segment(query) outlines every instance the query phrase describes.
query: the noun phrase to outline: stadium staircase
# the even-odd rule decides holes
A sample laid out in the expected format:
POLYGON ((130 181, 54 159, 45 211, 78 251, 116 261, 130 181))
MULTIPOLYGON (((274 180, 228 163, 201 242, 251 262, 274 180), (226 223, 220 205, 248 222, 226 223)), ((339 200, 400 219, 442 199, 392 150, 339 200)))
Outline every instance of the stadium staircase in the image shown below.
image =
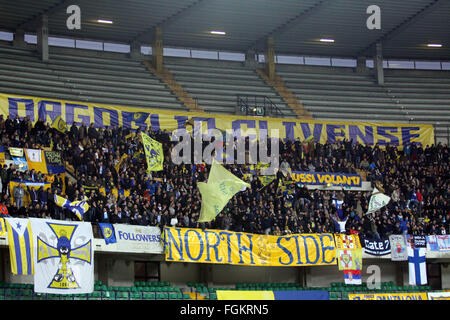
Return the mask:
POLYGON ((450 72, 443 76, 441 72, 431 72, 423 71, 420 73, 415 73, 409 76, 407 72, 402 72, 388 73, 385 77, 385 89, 388 95, 400 105, 400 107, 404 112, 410 123, 420 123, 433 124, 435 127, 435 133, 436 137, 443 137, 448 143, 450 123, 450 72))
POLYGON ((266 84, 272 86, 283 99, 288 106, 297 114, 298 118, 305 119, 313 119, 312 115, 305 109, 299 101, 297 97, 289 90, 284 82, 279 75, 275 74, 273 81, 268 77, 264 70, 257 68, 256 71, 260 77, 264 80, 266 84))
POLYGON ((316 290, 329 291, 330 300, 348 300, 348 294, 353 293, 364 293, 368 294, 381 293, 403 293, 432 292, 430 286, 396 286, 393 281, 387 282, 382 282, 379 289, 372 289, 364 285, 347 285, 344 283, 331 283, 329 287, 303 287, 298 283, 237 283, 233 286, 209 286, 205 283, 191 282, 187 282, 185 286, 178 286, 166 281, 136 281, 133 286, 108 286, 99 281, 95 281, 93 292, 88 294, 73 294, 69 295, 47 294, 39 294, 34 292, 33 288, 33 284, 25 284, 0 282, 0 300, 217 300, 217 290, 224 290, 251 291, 293 291, 316 290))
POLYGON ((322 120, 353 121, 400 121, 405 119, 404 113, 400 106, 390 98, 382 87, 378 87, 374 82, 373 76, 368 74, 357 74, 344 68, 334 71, 330 68, 316 67, 318 68, 307 67, 303 69, 297 68, 284 68, 287 66, 280 66, 277 70, 278 75, 283 79, 287 86, 297 97, 305 108, 312 114, 315 119, 322 120))
POLYGON ((41 61, 35 51, 30 49, 20 49, 5 45, 0 45, 0 82, 1 92, 5 93, 40 97, 120 106, 155 108, 161 108, 182 111, 188 110, 157 77, 153 76, 140 62, 130 59, 124 54, 104 54, 100 55, 96 52, 87 50, 59 48, 51 47, 50 52, 50 57, 48 62, 41 61))
POLYGON ((237 102, 237 96, 253 96, 268 97, 278 108, 282 113, 281 117, 297 118, 296 114, 283 100, 271 86, 266 85, 264 81, 259 77, 255 70, 244 67, 241 62, 227 61, 216 61, 197 59, 166 57, 164 64, 174 77, 177 82, 197 101, 200 108, 209 113, 230 114, 235 114, 237 102))
POLYGON ((163 66, 163 70, 159 72, 153 67, 149 61, 145 60, 143 63, 149 71, 150 71, 157 77, 163 81, 171 90, 189 111, 194 112, 203 112, 203 110, 199 107, 197 103, 187 91, 175 80, 173 76, 168 69, 163 66))

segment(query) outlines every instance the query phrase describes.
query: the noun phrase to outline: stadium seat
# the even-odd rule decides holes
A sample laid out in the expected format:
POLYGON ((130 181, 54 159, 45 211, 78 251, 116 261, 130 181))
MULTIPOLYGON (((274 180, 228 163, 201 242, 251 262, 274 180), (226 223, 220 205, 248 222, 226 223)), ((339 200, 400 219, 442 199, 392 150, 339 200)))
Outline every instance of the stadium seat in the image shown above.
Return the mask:
POLYGON ((167 300, 168 298, 168 294, 166 293, 157 293, 156 295, 156 299, 159 300, 167 300))
POLYGON ((147 293, 143 293, 143 299, 146 300, 152 300, 156 299, 156 294, 152 292, 145 292, 147 293))
POLYGON ((103 291, 102 298, 104 300, 113 300, 115 299, 115 295, 114 291, 103 291))
POLYGON ((19 289, 8 288, 5 293, 6 297, 5 301, 6 300, 16 300, 19 298, 17 298, 19 294, 19 289))
POLYGON ((186 300, 191 300, 191 296, 189 294, 185 293, 183 295, 183 299, 186 300))
POLYGON ((142 300, 143 298, 142 294, 137 292, 131 292, 129 295, 130 300, 142 300))
POLYGON ((116 292, 116 300, 128 300, 129 298, 129 294, 128 292, 118 291, 120 292, 116 292))
POLYGON ((88 295, 88 300, 101 300, 101 292, 99 291, 95 291, 89 294, 88 295))

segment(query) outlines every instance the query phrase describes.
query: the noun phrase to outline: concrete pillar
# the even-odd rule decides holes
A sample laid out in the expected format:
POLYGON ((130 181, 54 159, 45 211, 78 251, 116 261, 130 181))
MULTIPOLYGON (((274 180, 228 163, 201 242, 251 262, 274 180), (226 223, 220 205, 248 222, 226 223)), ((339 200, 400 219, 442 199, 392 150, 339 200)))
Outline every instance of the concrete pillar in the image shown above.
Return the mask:
POLYGON ((382 48, 382 44, 377 42, 376 47, 376 52, 374 58, 374 70, 377 82, 380 85, 384 85, 384 78, 383 61, 382 48))
POLYGON ((274 58, 275 60, 274 45, 274 41, 273 37, 269 37, 267 41, 267 47, 265 55, 265 65, 266 73, 270 80, 273 80, 275 75, 275 65, 274 58))
POLYGON ((130 58, 133 59, 139 59, 142 57, 141 48, 141 43, 134 41, 130 44, 130 58))
POLYGON ((398 286, 402 286, 409 281, 408 274, 408 264, 407 266, 406 262, 396 262, 395 265, 395 284, 398 286), (406 280, 405 278, 406 275, 406 280))
POLYGON ((14 35, 13 46, 19 48, 25 48, 26 46, 25 38, 25 34, 24 30, 20 29, 19 29, 15 31, 14 35))
POLYGON ((37 31, 37 48, 38 54, 39 54, 42 61, 48 61, 49 55, 48 34, 48 16, 44 15, 42 15, 40 20, 38 24, 37 31))
POLYGON ((357 58, 357 62, 356 71, 357 73, 361 73, 367 70, 366 63, 366 57, 360 56, 358 57, 357 58))
POLYGON ((449 264, 448 262, 444 262, 442 263, 441 264, 441 281, 442 289, 446 290, 450 290, 450 269, 449 264))
POLYGON ((247 51, 245 55, 245 59, 244 66, 251 69, 256 69, 257 65, 256 56, 256 51, 253 49, 251 49, 247 51))
POLYGON ((155 33, 155 41, 153 42, 152 49, 152 60, 153 66, 156 70, 157 72, 161 72, 163 68, 163 54, 162 33, 162 29, 159 27, 157 27, 155 33))

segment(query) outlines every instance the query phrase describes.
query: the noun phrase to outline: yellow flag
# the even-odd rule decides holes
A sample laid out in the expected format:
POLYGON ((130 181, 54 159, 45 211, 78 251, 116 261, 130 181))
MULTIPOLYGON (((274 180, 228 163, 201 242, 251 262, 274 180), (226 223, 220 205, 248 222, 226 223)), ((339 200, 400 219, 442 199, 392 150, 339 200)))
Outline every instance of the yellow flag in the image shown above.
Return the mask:
POLYGON ((337 249, 337 255, 339 260, 338 265, 339 270, 362 270, 362 249, 360 248, 358 249, 337 249))
POLYGON ((311 135, 305 139, 304 142, 310 143, 308 142, 313 142, 317 139, 312 135, 311 135))
POLYGON ((275 300, 275 297, 273 291, 248 291, 226 290, 218 290, 216 291, 217 295, 217 299, 220 300, 275 300))
POLYGON ((119 173, 120 167, 124 160, 125 159, 129 156, 128 155, 124 153, 121 157, 118 163, 115 167, 115 169, 117 173, 118 175, 119 173))
POLYGON ((53 122, 52 124, 52 128, 54 128, 63 133, 67 131, 67 127, 66 122, 60 117, 62 116, 58 116, 53 122))
POLYGON ((267 175, 263 176, 259 176, 258 178, 261 182, 264 185, 262 186, 267 186, 269 184, 274 180, 275 180, 275 176, 270 176, 267 175))
POLYGON ((213 220, 222 210, 231 198, 238 192, 246 188, 246 187, 250 188, 250 184, 243 181, 228 171, 217 162, 214 160, 212 164, 207 183, 201 182, 197 184, 201 194, 202 200, 202 205, 200 215, 198 222, 208 222, 213 220))
POLYGON ((141 132, 141 136, 145 154, 147 162, 147 172, 154 171, 159 171, 163 170, 164 155, 163 152, 162 144, 145 134, 145 133, 141 132))

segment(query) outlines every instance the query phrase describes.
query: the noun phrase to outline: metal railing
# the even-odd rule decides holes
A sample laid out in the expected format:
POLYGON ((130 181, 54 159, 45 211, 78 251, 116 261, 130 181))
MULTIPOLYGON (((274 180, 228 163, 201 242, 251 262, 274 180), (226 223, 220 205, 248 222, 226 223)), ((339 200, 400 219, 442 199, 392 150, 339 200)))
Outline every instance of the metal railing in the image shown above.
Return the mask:
POLYGON ((238 94, 236 97, 236 113, 241 115, 252 116, 283 116, 283 114, 276 104, 272 101, 269 97, 260 95, 246 95, 238 94))

